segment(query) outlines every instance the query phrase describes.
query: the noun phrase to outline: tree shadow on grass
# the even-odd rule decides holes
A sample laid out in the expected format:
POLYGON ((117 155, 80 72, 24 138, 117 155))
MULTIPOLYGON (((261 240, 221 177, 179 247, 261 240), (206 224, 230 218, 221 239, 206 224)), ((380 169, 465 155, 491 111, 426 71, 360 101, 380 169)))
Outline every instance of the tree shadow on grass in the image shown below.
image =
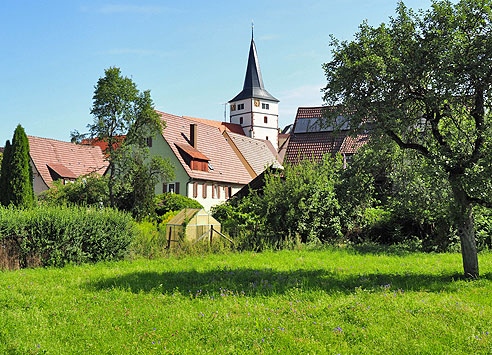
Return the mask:
MULTIPOLYGON (((136 272, 87 283, 86 287, 93 291, 113 289, 120 289, 135 293, 145 292, 160 293, 169 295, 178 292, 182 294, 197 293, 216 295, 233 292, 251 296, 283 294, 297 290, 308 291, 320 291, 328 293, 335 293, 352 294, 358 287, 370 291, 377 291, 383 288, 393 290, 433 292, 453 292, 464 284, 455 282, 462 279, 462 275, 454 273, 440 275, 430 274, 389 274, 381 273, 359 274, 348 274, 341 272, 322 270, 324 269, 308 270, 278 271, 270 269, 236 268, 201 271, 136 272)), ((482 275, 482 279, 492 280, 492 273, 482 275)))

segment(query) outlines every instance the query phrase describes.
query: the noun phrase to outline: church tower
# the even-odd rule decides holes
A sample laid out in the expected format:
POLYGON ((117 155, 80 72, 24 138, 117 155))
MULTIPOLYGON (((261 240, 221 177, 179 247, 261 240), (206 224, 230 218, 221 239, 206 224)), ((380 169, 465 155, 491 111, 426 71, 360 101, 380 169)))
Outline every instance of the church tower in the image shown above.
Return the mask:
POLYGON ((270 141, 276 150, 278 150, 278 100, 265 90, 260 69, 254 38, 252 32, 252 36, 246 73, 243 89, 239 94, 229 101, 230 107, 230 122, 241 125, 246 136, 270 141))

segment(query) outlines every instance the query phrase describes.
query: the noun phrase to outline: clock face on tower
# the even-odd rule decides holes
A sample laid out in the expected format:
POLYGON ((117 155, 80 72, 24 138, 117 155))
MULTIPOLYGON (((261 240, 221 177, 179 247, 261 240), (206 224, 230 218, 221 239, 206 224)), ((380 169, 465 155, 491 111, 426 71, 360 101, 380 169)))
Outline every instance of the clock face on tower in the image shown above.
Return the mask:
POLYGON ((260 101, 258 100, 254 100, 254 103, 255 107, 259 107, 260 103, 260 101))

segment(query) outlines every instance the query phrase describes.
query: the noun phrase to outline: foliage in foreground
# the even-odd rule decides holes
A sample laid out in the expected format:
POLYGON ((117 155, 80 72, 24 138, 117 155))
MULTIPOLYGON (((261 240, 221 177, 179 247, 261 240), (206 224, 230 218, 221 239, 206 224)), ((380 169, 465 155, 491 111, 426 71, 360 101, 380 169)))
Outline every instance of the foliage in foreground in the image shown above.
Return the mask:
MULTIPOLYGON (((0 353, 112 353, 117 354, 154 353, 245 353, 386 354, 463 353, 470 354, 488 354, 492 346, 492 300, 489 295, 492 284, 490 274, 485 274, 480 281, 467 282, 460 279, 461 256, 457 254, 392 253, 369 249, 347 250, 293 251, 216 255, 90 264, 62 268, 31 269, 2 273, 0 280, 0 353)), ((492 254, 479 254, 484 269, 492 269, 492 254)))
POLYGON ((288 166, 280 173, 272 171, 267 172, 265 178, 265 186, 261 192, 253 192, 248 196, 240 200, 233 199, 228 203, 217 206, 213 209, 213 215, 222 225, 223 230, 235 238, 237 245, 240 249, 250 249, 257 250, 267 247, 279 248, 294 245, 298 243, 307 243, 332 242, 340 239, 341 235, 340 210, 335 191, 335 186, 342 168, 342 162, 340 157, 333 159, 326 155, 321 162, 315 163, 307 159, 295 166, 288 166))
POLYGON ((60 180, 54 181, 51 188, 41 193, 38 197, 38 201, 42 204, 53 205, 53 206, 60 205, 98 206, 109 206, 107 178, 94 173, 77 178, 74 182, 65 184, 60 180))
POLYGON ((158 216, 162 216, 171 211, 179 211, 185 208, 203 208, 203 206, 197 201, 193 199, 179 194, 171 193, 166 193, 156 196, 156 213, 158 216))
POLYGON ((130 215, 111 209, 100 209, 77 207, 44 206, 26 210, 10 208, 0 208, 0 242, 16 246, 21 268, 29 265, 29 260, 33 260, 42 265, 62 266, 68 263, 94 262, 104 260, 119 259, 126 255, 128 246, 134 237, 133 221, 130 215))

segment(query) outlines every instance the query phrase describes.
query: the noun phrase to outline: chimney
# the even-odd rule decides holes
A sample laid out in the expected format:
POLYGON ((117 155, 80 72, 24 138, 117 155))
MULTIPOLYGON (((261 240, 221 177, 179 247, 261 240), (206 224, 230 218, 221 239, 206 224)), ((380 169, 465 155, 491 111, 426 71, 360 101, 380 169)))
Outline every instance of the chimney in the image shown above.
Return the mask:
POLYGON ((190 124, 190 143, 192 147, 197 148, 197 124, 190 124))

